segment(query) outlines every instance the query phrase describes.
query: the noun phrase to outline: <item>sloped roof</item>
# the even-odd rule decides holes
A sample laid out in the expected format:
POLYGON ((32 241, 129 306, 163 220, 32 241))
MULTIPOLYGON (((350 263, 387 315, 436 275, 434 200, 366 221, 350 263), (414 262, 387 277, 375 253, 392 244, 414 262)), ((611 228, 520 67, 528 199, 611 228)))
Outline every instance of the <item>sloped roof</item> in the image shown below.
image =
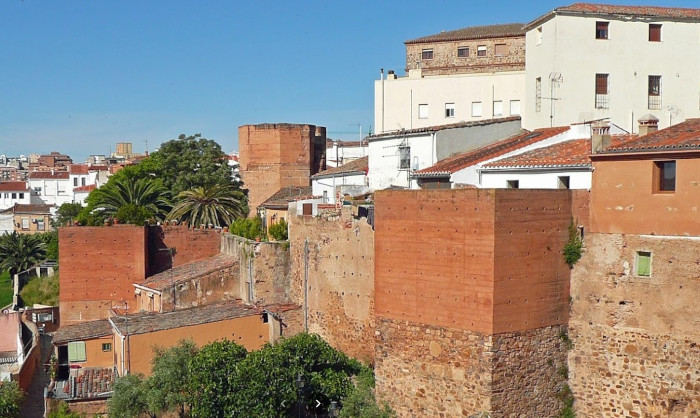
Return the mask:
POLYGON ((273 209, 276 208, 286 208, 290 202, 302 199, 312 198, 312 186, 288 186, 282 188, 262 203, 260 206, 273 209))
POLYGON ((50 171, 34 171, 29 173, 29 179, 69 179, 69 173, 66 171, 54 171, 53 173, 50 171))
POLYGON ((78 370, 74 380, 75 388, 75 396, 72 398, 73 390, 71 387, 73 381, 71 380, 57 382, 56 389, 59 393, 55 396, 60 399, 96 399, 110 397, 113 390, 113 385, 115 381, 115 374, 113 368, 106 368, 91 367, 87 368, 82 368, 78 370))
POLYGON ((568 127, 558 127, 537 129, 531 132, 527 130, 522 130, 517 134, 497 142, 468 152, 444 159, 432 166, 418 171, 413 175, 416 177, 425 177, 448 176, 453 173, 462 169, 499 156, 560 134, 570 129, 568 127))
POLYGON ((237 259, 223 254, 220 254, 215 256, 181 265, 149 277, 139 284, 154 290, 160 291, 173 285, 226 268, 234 266, 238 264, 237 259))
POLYGON ((88 165, 86 164, 72 164, 69 166, 69 170, 70 174, 78 175, 81 174, 85 175, 88 174, 88 165))
POLYGON ((591 143, 590 139, 577 139, 537 149, 518 155, 492 162, 484 165, 485 168, 515 168, 526 167, 530 168, 543 167, 577 167, 590 166, 589 154, 591 153, 591 143))
POLYGON ((7 181, 5 182, 0 182, 0 191, 25 191, 29 190, 25 181, 7 181))
POLYGON ((92 184, 88 185, 75 187, 73 189, 74 192, 89 192, 96 189, 98 187, 94 184, 92 184))
POLYGON ((603 152, 596 153, 596 155, 617 153, 662 152, 695 151, 700 150, 700 118, 694 118, 655 132, 617 144, 614 143, 603 152))
POLYGON ((465 122, 459 122, 450 124, 438 125, 420 128, 408 129, 377 134, 366 137, 367 141, 377 140, 387 138, 393 138, 408 135, 430 132, 435 132, 443 130, 467 127, 482 126, 493 124, 516 121, 520 120, 521 116, 511 116, 509 117, 497 118, 473 121, 465 122))
POLYGON ((331 177, 336 175, 347 174, 366 174, 368 169, 368 155, 354 160, 342 165, 338 167, 333 167, 321 172, 320 172, 310 177, 313 179, 318 178, 331 177))
POLYGON ((446 31, 436 34, 405 41, 404 43, 407 44, 448 41, 468 40, 477 39, 526 36, 523 29, 524 23, 509 23, 507 24, 501 24, 481 26, 474 26, 450 31, 446 31))
POLYGON ((651 6, 638 6, 616 5, 588 3, 581 2, 562 7, 557 8, 539 17, 526 25, 523 29, 528 30, 552 18, 556 15, 569 15, 596 16, 605 15, 631 17, 662 18, 686 20, 695 20, 700 19, 700 9, 688 8, 678 8, 651 6))
POLYGON ((2 212, 7 212, 29 214, 50 214, 51 209, 55 205, 39 204, 21 204, 17 203, 2 212))
POLYGON ((66 326, 62 326, 55 332, 53 340, 54 344, 61 344, 73 341, 81 341, 110 335, 113 333, 111 325, 107 319, 100 319, 66 326))
MULTIPOLYGON (((262 314, 264 308, 245 304, 235 301, 221 303, 176 310, 162 313, 144 312, 128 316, 128 324, 124 316, 111 318, 113 322, 123 336, 128 325, 128 333, 132 335, 203 324, 262 314)), ((299 308, 299 305, 289 304, 282 305, 272 305, 265 307, 268 311, 282 312, 299 308)))

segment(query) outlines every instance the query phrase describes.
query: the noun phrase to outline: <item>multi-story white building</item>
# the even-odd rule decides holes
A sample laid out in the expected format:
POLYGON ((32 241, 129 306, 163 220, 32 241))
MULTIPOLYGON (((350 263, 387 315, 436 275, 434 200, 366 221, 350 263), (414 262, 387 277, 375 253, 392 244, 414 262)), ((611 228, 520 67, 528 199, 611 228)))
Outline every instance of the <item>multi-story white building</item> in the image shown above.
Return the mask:
POLYGON ((0 182, 0 210, 6 209, 18 204, 31 204, 31 194, 26 182, 22 181, 9 181, 7 182, 0 182))
POLYGON ((550 126, 558 126, 604 118, 609 118, 612 123, 631 133, 636 129, 636 122, 642 115, 650 113, 658 117, 660 129, 700 115, 700 9, 608 5, 577 3, 570 6, 557 8, 526 25, 526 97, 522 115, 524 128, 529 129, 550 126))
POLYGON ((70 175, 68 171, 60 171, 52 170, 50 171, 36 171, 29 173, 29 184, 32 191, 43 203, 59 207, 64 203, 73 203, 73 187, 70 179, 70 175))
POLYGON ((406 76, 398 77, 393 70, 384 75, 383 69, 379 80, 375 81, 375 128, 377 134, 463 122, 477 121, 520 114, 525 92, 525 57, 523 24, 510 24, 470 27, 406 41, 406 76))

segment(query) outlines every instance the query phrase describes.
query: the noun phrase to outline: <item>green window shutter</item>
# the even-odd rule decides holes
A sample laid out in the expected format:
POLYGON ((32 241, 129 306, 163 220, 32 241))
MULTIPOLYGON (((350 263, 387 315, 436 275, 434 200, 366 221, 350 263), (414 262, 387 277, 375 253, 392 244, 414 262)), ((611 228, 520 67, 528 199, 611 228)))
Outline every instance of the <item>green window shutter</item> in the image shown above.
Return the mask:
POLYGON ((86 353, 85 342, 68 342, 68 356, 70 362, 79 362, 86 361, 86 353))
POLYGON ((650 276, 651 264, 651 253, 647 252, 637 252, 637 276, 650 276))

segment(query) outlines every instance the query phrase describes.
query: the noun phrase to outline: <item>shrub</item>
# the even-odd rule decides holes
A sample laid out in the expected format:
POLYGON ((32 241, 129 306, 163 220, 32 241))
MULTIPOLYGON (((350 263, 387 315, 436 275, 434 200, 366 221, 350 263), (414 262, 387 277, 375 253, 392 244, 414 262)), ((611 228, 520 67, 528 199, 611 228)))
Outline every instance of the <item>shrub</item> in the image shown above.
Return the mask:
POLYGON ((275 240, 279 241, 283 241, 288 239, 288 225, 284 219, 283 219, 269 227, 269 233, 275 240))
POLYGON ((230 232, 235 235, 252 240, 253 239, 260 237, 262 238, 265 234, 262 230, 262 220, 258 217, 254 218, 240 218, 235 221, 230 227, 230 232))
POLYGON ((572 219, 568 229, 569 238, 567 244, 564 246, 563 253, 566 262, 572 269, 574 265, 581 257, 583 252, 583 241, 575 224, 572 219))

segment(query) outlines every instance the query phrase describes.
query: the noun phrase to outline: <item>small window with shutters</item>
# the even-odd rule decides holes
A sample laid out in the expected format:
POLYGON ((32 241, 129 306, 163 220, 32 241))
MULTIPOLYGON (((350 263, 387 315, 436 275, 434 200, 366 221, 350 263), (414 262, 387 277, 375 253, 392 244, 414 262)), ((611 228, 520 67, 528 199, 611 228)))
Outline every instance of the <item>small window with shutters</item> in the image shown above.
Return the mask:
POLYGON ((599 109, 605 109, 609 108, 609 74, 596 74, 595 83, 595 107, 599 109))
POLYGON ((609 22, 604 22, 598 21, 600 22, 596 22, 596 39, 608 39, 609 31, 608 33, 609 22))
POLYGON ((652 42, 661 42, 661 29, 662 25, 660 24, 649 24, 649 41, 652 42))
POLYGON ((495 46, 494 51, 496 56, 504 56, 508 54, 507 46, 504 42, 503 44, 495 44, 495 46))

